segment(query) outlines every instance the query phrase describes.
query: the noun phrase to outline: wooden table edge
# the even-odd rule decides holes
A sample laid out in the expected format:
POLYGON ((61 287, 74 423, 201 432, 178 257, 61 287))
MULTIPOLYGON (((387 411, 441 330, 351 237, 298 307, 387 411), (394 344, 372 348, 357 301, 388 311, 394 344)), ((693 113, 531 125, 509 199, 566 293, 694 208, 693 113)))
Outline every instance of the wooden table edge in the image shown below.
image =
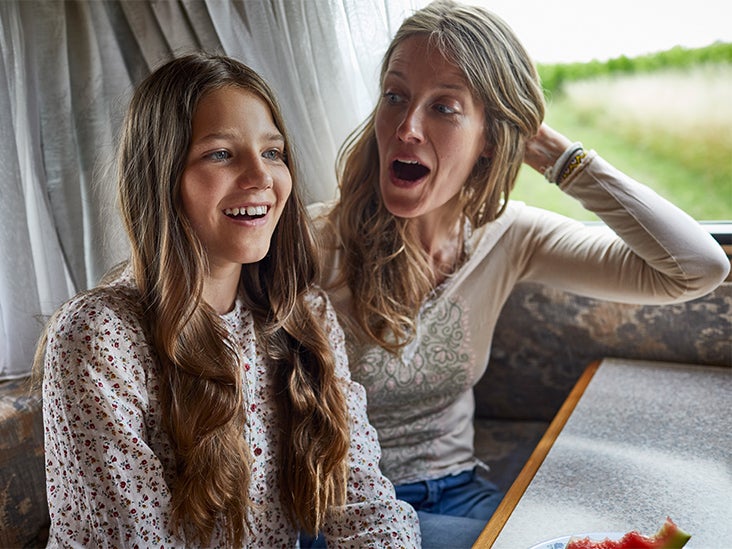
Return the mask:
POLYGON ((554 443, 600 365, 602 361, 598 360, 589 364, 577 381, 535 448, 488 523, 474 544, 472 549, 490 549, 495 541, 554 443))

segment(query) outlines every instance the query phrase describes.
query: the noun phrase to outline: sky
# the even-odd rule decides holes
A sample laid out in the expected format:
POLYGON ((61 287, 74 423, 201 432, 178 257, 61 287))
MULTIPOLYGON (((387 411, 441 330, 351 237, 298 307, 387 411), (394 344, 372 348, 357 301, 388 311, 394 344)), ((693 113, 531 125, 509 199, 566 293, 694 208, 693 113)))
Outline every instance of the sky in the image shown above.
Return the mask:
POLYGON ((688 47, 704 47, 718 40, 732 43, 732 0, 586 0, 582 2, 575 0, 462 0, 466 3, 482 5, 500 16, 512 26, 536 62, 550 63, 598 60, 603 61, 625 55, 630 57, 669 49, 677 45, 688 47))

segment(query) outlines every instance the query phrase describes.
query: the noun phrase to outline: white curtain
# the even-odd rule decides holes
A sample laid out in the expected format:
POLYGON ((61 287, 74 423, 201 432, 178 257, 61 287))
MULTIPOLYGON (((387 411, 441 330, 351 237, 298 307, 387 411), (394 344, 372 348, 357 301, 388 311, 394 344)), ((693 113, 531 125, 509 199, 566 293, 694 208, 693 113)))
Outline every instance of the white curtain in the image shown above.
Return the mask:
POLYGON ((75 292, 93 286, 108 268, 126 257, 128 249, 115 207, 114 152, 120 124, 133 86, 154 68, 175 55, 199 49, 235 56, 261 73, 276 91, 293 138, 308 202, 335 197, 335 158, 338 148, 375 105, 379 63, 389 41, 402 19, 427 0, 226 0, 110 1, 5 0, 0 5, 0 254, 0 380, 28 375, 36 341, 46 317, 75 292))

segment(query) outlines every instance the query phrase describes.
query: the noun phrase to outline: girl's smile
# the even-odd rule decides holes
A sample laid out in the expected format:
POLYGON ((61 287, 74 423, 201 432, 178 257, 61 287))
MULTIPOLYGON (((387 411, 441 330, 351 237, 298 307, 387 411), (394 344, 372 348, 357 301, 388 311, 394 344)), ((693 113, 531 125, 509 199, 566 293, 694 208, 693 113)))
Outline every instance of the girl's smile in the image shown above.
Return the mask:
POLYGON ((239 273, 241 265, 261 260, 268 252, 272 236, 292 188, 291 176, 284 157, 284 139, 274 122, 267 102, 252 92, 231 85, 208 93, 200 100, 193 119, 191 144, 181 183, 181 193, 184 210, 207 253, 212 276, 239 273))

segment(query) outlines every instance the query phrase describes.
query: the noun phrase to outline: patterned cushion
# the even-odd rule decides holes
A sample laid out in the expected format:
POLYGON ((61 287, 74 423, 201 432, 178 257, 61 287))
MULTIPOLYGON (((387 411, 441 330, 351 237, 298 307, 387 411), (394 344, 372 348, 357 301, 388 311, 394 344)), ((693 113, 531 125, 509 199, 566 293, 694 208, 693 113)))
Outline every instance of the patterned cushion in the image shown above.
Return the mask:
POLYGON ((550 421, 583 370, 590 362, 607 357, 667 361, 732 367, 732 282, 726 282, 706 296, 684 303, 659 306, 645 306, 606 302, 582 297, 535 284, 522 284, 515 289, 503 309, 496 328, 488 370, 475 389, 477 417, 496 419, 550 421))
POLYGON ((0 547, 45 547, 48 531, 49 521, 45 488, 42 412, 40 391, 30 391, 27 379, 0 382, 0 547))

